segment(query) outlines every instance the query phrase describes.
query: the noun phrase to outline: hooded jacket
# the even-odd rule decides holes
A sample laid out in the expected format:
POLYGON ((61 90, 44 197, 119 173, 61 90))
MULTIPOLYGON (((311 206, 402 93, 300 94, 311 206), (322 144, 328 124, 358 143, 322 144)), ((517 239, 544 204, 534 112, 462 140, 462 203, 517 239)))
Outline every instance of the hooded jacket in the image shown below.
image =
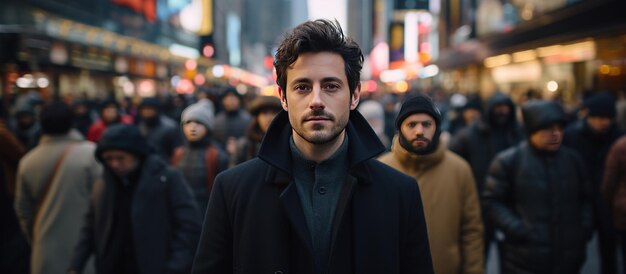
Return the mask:
MULTIPOLYGON (((220 174, 216 179, 207 212, 204 226, 192 273, 296 273, 300 274, 319 273, 315 266, 312 245, 298 193, 293 180, 290 144, 292 129, 289 124, 287 112, 281 111, 274 119, 264 140, 258 157, 239 165, 220 174)), ((384 148, 365 120, 357 111, 352 111, 346 130, 348 141, 349 175, 343 183, 352 185, 350 192, 342 194, 333 223, 328 273, 433 273, 430 253, 420 194, 416 181, 371 158, 382 152, 384 148)))
POLYGON ((483 228, 477 191, 470 168, 466 161, 446 148, 442 142, 433 153, 422 155, 412 153, 401 146, 396 135, 394 139, 391 151, 381 156, 380 161, 404 173, 417 179, 423 199, 424 212, 429 233, 429 240, 435 273, 443 274, 466 273, 483 273, 483 228))
MULTIPOLYGON (((135 154, 142 160, 137 181, 131 203, 130 212, 132 244, 139 274, 168 273, 189 273, 200 230, 200 215, 190 190, 179 172, 164 162, 157 155, 149 155, 147 147, 138 145, 137 141, 142 140, 136 127, 121 125, 109 128, 103 136, 96 150, 96 157, 101 160, 101 153, 109 149, 120 149, 135 154)), ((76 247, 70 269, 80 272, 90 255, 94 253, 96 271, 100 274, 117 273, 116 269, 112 269, 117 255, 115 250, 111 249, 112 230, 115 220, 115 208, 119 186, 118 179, 110 170, 105 169, 104 176, 94 183, 85 223, 80 232, 80 239, 76 247)))
POLYGON ((478 192, 481 193, 484 187, 487 171, 492 160, 496 154, 519 143, 523 139, 523 134, 516 120, 515 113, 515 106, 509 97, 501 93, 497 93, 490 98, 488 103, 486 115, 483 115, 482 119, 457 133, 451 140, 449 146, 450 150, 463 158, 470 164, 477 186, 478 192), (493 123, 494 107, 499 104, 507 104, 510 108, 510 112, 509 119, 505 127, 498 127, 493 123))

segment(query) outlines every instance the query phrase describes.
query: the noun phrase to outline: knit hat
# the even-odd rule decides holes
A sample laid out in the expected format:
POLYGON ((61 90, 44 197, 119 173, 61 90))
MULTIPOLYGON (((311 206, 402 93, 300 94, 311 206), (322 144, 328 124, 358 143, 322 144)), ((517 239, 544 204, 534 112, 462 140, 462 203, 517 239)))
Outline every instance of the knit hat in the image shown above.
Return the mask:
POLYGON ((131 125, 117 124, 107 128, 98 143, 95 153, 96 158, 101 162, 103 162, 102 153, 107 150, 114 149, 122 150, 133 154, 140 158, 145 158, 150 153, 150 149, 145 138, 141 134, 138 127, 131 125))
POLYGON ((159 100, 155 97, 147 97, 143 98, 139 105, 139 108, 147 107, 151 107, 156 109, 159 110, 161 106, 161 104, 159 100))
POLYGON ((524 125, 527 133, 530 135, 535 132, 546 128, 554 124, 566 124, 566 115, 561 105, 553 101, 531 100, 522 107, 522 113, 524 121, 524 125))
POLYGON ((441 114, 439 110, 434 103, 431 98, 427 96, 422 94, 418 94, 418 95, 407 100, 403 103, 395 122, 396 129, 399 130, 404 119, 411 115, 415 113, 425 113, 429 115, 434 118, 438 130, 440 129, 441 121, 441 114))
POLYGON ((213 114, 209 110, 209 108, 205 104, 201 103, 194 103, 186 108, 182 113, 181 118, 181 125, 184 125, 186 122, 193 121, 197 122, 205 126, 207 129, 212 130, 213 128, 214 118, 213 114))
POLYGON ((248 111, 254 116, 257 116, 261 112, 267 109, 276 110, 278 113, 282 108, 281 102, 277 97, 273 96, 259 96, 249 103, 248 111))
POLYGON ((583 104, 588 110, 588 116, 597 116, 613 118, 616 116, 615 102, 615 98, 611 95, 607 93, 599 93, 601 94, 596 94, 585 100, 583 104))
POLYGON ((65 134, 69 132, 73 124, 74 117, 73 112, 70 107, 66 104, 61 102, 55 102, 48 105, 44 106, 40 114, 39 121, 40 119, 41 130, 43 134, 65 134))

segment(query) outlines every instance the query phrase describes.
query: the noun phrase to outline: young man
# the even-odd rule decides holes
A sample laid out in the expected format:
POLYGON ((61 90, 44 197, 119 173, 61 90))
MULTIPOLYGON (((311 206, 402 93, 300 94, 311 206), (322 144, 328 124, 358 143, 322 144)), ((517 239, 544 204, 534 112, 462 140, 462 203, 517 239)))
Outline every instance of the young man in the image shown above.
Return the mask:
POLYGON ((435 273, 445 274, 462 273, 483 273, 483 229, 477 192, 471 170, 467 162, 457 155, 449 151, 440 139, 442 119, 441 114, 431 99, 424 95, 418 95, 406 101, 402 106, 395 124, 398 133, 393 140, 392 150, 379 158, 380 161, 418 180, 423 199, 424 209, 435 273))
POLYGON ((139 106, 139 121, 138 126, 143 136, 151 147, 156 151, 156 154, 160 156, 162 160, 166 161, 170 160, 176 148, 182 145, 182 138, 178 124, 173 120, 162 113, 161 104, 158 98, 154 97, 143 98, 139 106))
POLYGON ((161 160, 158 156, 150 154, 148 146, 137 127, 128 125, 115 125, 107 129, 98 144, 95 154, 96 158, 105 165, 105 174, 94 185, 88 211, 70 268, 70 273, 81 273, 85 263, 92 253, 95 255, 96 273, 100 274, 127 273, 147 274, 158 273, 189 273, 200 230, 200 215, 190 190, 179 172, 161 160))
MULTIPOLYGON (((86 141, 78 131, 71 129, 73 125, 73 113, 69 106, 59 102, 44 106, 39 118, 43 135, 39 144, 20 161, 17 178, 17 187, 15 209, 23 231, 32 245, 31 273, 65 273, 74 247, 79 239, 78 235, 83 225, 89 202, 89 195, 94 180, 101 176, 102 168, 93 156, 96 147, 93 143, 86 141)), ((93 273, 92 265, 86 268, 85 273, 93 273)))
POLYGON ((584 165, 579 155, 574 151, 561 145, 565 120, 565 114, 561 106, 551 101, 532 101, 521 107, 528 139, 518 145, 499 153, 493 161, 489 170, 483 195, 487 212, 495 228, 503 232, 504 236, 499 249, 503 273, 578 273, 585 260, 587 242, 591 235, 592 214, 591 191, 584 165))
POLYGON ((301 24, 287 34, 277 51, 275 65, 283 110, 272 122, 261 147, 258 157, 222 173, 217 177, 209 203, 202 236, 191 273, 433 273, 426 228, 419 191, 415 180, 371 158, 382 152, 384 148, 363 117, 354 110, 358 105, 360 93, 359 79, 363 56, 359 47, 352 39, 345 37, 339 25, 326 20, 317 20, 301 24))

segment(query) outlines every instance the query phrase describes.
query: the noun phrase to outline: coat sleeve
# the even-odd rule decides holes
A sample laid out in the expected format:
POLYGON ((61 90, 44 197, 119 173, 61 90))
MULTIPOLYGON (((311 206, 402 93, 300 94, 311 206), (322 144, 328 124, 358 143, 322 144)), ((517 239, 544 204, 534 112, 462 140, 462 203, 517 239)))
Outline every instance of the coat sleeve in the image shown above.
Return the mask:
POLYGON ((94 248, 95 234, 94 236, 95 214, 95 207, 94 205, 97 193, 101 193, 103 190, 98 188, 103 186, 104 181, 96 181, 91 192, 91 196, 88 209, 81 229, 78 241, 74 249, 74 253, 68 269, 77 273, 81 273, 87 261, 93 252, 94 248))
POLYGON ((487 175, 485 189, 483 195, 486 211, 486 217, 492 221, 495 227, 503 231, 506 237, 510 238, 515 241, 523 241, 529 238, 529 232, 522 220, 514 211, 511 204, 514 188, 513 186, 514 174, 510 174, 515 169, 511 167, 511 158, 515 155, 506 155, 506 157, 500 153, 491 164, 487 175))
MULTIPOLYGON (((593 207, 594 193, 591 182, 589 178, 590 178, 587 172, 587 169, 582 159, 579 154, 572 150, 574 152, 574 156, 572 158, 576 161, 577 167, 576 169, 579 173, 579 195, 581 203, 581 209, 582 225, 585 232, 585 236, 587 241, 591 239, 593 232, 594 222, 593 211, 593 207)), ((600 194, 596 192, 595 195, 602 200, 600 194)))
POLYGON ((464 274, 475 274, 484 273, 484 262, 483 225, 481 217, 481 211, 475 182, 469 166, 465 164, 466 176, 461 187, 463 192, 463 209, 461 223, 461 235, 462 269, 464 274))
POLYGON ((406 190, 410 194, 409 203, 404 205, 407 207, 408 216, 405 216, 408 225, 405 239, 400 239, 405 246, 401 254, 400 273, 406 274, 411 273, 434 273, 428 237, 427 227, 425 221, 424 211, 417 182, 413 182, 410 189, 406 190))
POLYGON ((622 139, 615 143, 610 150, 606 160, 605 167, 604 178, 601 187, 601 191, 612 206, 613 201, 615 197, 615 191, 619 181, 623 176, 623 169, 620 169, 620 167, 626 167, 626 163, 623 162, 623 155, 626 155, 626 152, 624 148, 626 148, 626 138, 622 138, 622 139))
POLYGON ((200 213, 190 190, 181 174, 177 171, 170 169, 172 173, 172 180, 168 180, 170 191, 170 209, 172 213, 172 217, 173 237, 169 246, 169 253, 170 255, 166 264, 166 273, 188 273, 193 261, 194 252, 197 246, 201 223, 200 221, 201 217, 200 213))
POLYGON ((227 205, 223 187, 224 180, 222 175, 218 175, 215 180, 209 201, 199 244, 194 261, 192 270, 192 274, 225 273, 231 273, 233 265, 233 231, 232 224, 229 217, 227 205))
POLYGON ((468 145, 469 139, 469 132, 468 128, 465 128, 452 137, 450 141, 448 146, 449 150, 460 156, 467 161, 469 161, 469 153, 467 147, 468 149, 469 143, 468 145))
POLYGON ((16 179, 15 206, 16 215, 22 230, 27 240, 32 244, 32 237, 35 214, 36 213, 37 201, 33 196, 27 185, 29 184, 25 176, 24 164, 19 164, 18 171, 16 179))

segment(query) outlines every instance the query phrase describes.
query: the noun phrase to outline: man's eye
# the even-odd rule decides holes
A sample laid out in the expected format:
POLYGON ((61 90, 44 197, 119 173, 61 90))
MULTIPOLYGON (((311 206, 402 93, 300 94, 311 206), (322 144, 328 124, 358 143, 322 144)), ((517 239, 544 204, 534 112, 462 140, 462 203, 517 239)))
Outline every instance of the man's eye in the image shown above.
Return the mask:
POLYGON ((308 86, 304 85, 298 85, 294 87, 294 90, 297 91, 306 91, 308 90, 308 86))
POLYGON ((326 84, 324 86, 325 91, 326 90, 331 90, 333 91, 338 89, 341 87, 338 84, 330 83, 326 84))

